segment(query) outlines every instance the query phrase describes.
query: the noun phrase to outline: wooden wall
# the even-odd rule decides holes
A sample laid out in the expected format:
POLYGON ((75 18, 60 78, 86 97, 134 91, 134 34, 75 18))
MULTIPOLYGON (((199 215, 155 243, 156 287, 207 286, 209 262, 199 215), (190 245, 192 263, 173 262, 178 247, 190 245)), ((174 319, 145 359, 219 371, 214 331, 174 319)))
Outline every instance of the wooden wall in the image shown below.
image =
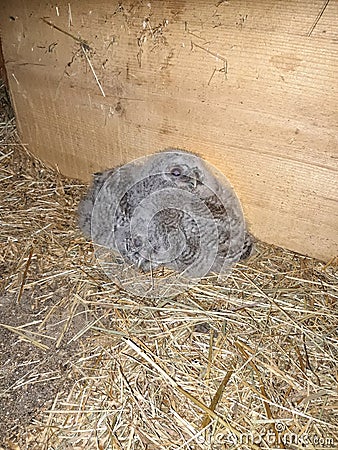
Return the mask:
POLYGON ((233 185, 241 200, 252 232, 260 239, 328 261, 338 253, 337 94, 338 2, 317 0, 197 1, 113 1, 61 0, 56 3, 33 0, 13 0, 0 5, 1 36, 7 72, 21 136, 32 152, 67 175, 88 180, 91 173, 170 146, 197 152, 223 171, 233 185))

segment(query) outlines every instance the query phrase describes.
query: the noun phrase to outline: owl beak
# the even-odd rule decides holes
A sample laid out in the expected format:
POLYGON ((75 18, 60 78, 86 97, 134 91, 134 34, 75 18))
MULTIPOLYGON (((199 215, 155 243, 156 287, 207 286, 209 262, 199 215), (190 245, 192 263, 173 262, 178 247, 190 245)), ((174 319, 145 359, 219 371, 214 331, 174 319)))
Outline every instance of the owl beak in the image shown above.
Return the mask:
POLYGON ((193 185, 194 188, 196 188, 198 182, 201 180, 200 173, 199 169, 196 166, 189 171, 189 176, 193 185))
POLYGON ((137 268, 140 269, 144 261, 143 257, 142 259, 141 257, 137 263, 137 268))

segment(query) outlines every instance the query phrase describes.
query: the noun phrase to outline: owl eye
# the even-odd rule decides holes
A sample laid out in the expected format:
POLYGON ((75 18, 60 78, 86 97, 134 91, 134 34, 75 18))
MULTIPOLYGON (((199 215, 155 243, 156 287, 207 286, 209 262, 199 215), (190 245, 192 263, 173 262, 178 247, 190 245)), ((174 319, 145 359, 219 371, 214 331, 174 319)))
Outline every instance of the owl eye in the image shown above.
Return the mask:
POLYGON ((176 177, 179 177, 182 173, 182 171, 180 167, 174 167, 175 168, 172 168, 170 173, 172 173, 170 174, 176 177))

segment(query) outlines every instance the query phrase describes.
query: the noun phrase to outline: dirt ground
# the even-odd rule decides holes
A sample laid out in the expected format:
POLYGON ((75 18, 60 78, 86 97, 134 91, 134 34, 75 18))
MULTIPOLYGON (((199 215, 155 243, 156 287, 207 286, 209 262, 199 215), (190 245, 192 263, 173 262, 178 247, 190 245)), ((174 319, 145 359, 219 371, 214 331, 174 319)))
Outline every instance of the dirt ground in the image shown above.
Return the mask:
MULTIPOLYGON (((80 314, 69 323, 66 332, 64 328, 69 312, 66 307, 58 308, 52 318, 33 331, 29 329, 42 323, 47 312, 69 295, 69 286, 62 286, 52 278, 39 284, 39 279, 47 270, 49 278, 59 269, 51 255, 52 247, 44 234, 34 234, 49 223, 48 210, 44 211, 38 204, 36 185, 44 178, 46 182, 49 175, 42 176, 44 168, 28 156, 22 148, 18 148, 14 117, 5 88, 1 86, 0 95, 0 225, 0 356, 0 443, 4 449, 35 448, 34 436, 29 436, 29 428, 38 412, 49 406, 57 394, 68 389, 74 382, 74 374, 69 363, 75 355, 81 352, 81 339, 69 344, 68 340, 84 325, 80 314), (21 186, 29 184, 32 176, 32 189, 19 191, 21 186), (60 334, 64 334, 62 343, 56 342, 60 334), (41 211, 34 220, 34 209, 41 211), (34 178, 40 178, 34 187, 34 178), (26 287, 31 281, 33 286, 26 287), (31 226, 35 222, 35 231, 31 226)), ((80 192, 76 189, 65 194, 66 201, 70 202, 69 216, 62 218, 63 232, 73 234, 76 227, 75 202, 73 208, 73 193, 77 191, 75 196, 78 202, 80 192)), ((50 179, 51 188, 55 180, 50 179)), ((59 226, 54 222, 53 228, 59 226)))
MULTIPOLYGON (((57 349, 47 341, 48 350, 41 349, 19 338, 17 333, 0 326, 0 362, 1 366, 0 393, 0 441, 7 449, 6 445, 10 446, 10 441, 16 442, 20 441, 20 433, 31 424, 36 414, 53 400, 58 392, 66 391, 73 383, 71 370, 67 363, 78 350, 78 344, 68 345, 57 349)), ((33 307, 32 303, 33 297, 29 294, 23 295, 19 305, 17 301, 17 294, 6 294, 1 297, 1 322, 7 326, 19 327, 23 324, 28 324, 39 320, 42 311, 33 307)), ((46 308, 55 301, 54 295, 42 308, 46 308)), ((55 337, 60 331, 60 324, 55 330, 55 337)), ((69 334, 74 333, 74 324, 69 334)), ((41 339, 39 343, 45 343, 41 339)))

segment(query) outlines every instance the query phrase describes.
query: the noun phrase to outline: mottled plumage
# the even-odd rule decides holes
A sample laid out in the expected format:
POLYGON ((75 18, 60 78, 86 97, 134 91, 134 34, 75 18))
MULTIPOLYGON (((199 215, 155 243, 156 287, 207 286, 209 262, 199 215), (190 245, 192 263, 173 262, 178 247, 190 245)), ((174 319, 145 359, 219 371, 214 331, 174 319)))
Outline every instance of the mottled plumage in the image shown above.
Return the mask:
POLYGON ((164 266, 194 278, 203 276, 210 272, 223 273, 235 262, 249 256, 251 252, 252 240, 246 229, 242 211, 238 200, 225 178, 215 169, 200 158, 185 151, 171 149, 132 162, 121 167, 94 175, 93 185, 79 206, 79 225, 85 235, 101 246, 111 249, 121 256, 127 264, 131 264, 144 271, 149 271, 158 267, 164 266))

